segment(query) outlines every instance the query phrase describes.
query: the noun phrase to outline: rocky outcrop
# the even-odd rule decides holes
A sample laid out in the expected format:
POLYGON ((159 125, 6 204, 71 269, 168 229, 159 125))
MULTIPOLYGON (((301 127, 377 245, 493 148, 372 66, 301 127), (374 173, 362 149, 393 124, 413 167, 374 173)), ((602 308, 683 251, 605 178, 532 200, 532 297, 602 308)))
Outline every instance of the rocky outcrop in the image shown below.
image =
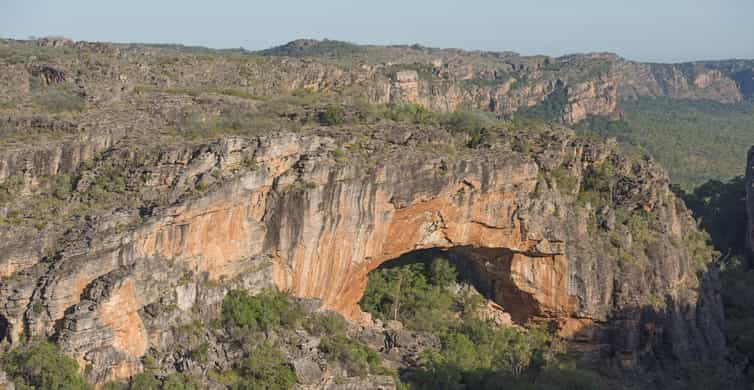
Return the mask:
MULTIPOLYGON (((23 107, 29 104, 13 99, 31 88, 30 75, 41 77, 44 84, 57 83, 72 85, 91 102, 100 104, 121 98, 125 91, 145 87, 171 91, 213 90, 230 91, 259 97, 300 90, 356 94, 374 103, 414 103, 434 110, 453 111, 463 108, 490 111, 502 116, 509 116, 522 109, 540 104, 555 91, 565 87, 567 100, 560 113, 561 121, 571 125, 590 115, 607 115, 615 111, 618 100, 661 96, 676 99, 714 100, 723 103, 738 103, 749 91, 751 64, 744 62, 729 66, 725 63, 650 64, 627 61, 615 55, 600 53, 555 58, 542 56, 526 57, 510 53, 482 53, 412 47, 349 46, 340 60, 344 66, 317 60, 317 45, 338 45, 331 41, 321 42, 309 40, 294 43, 282 52, 262 52, 263 56, 236 57, 216 56, 199 57, 176 50, 79 42, 71 46, 73 50, 99 58, 97 63, 82 64, 73 56, 56 55, 51 63, 3 64, 0 85, 10 93, 0 99, 6 105, 23 107), (77 74, 76 80, 68 80, 60 75, 77 74)), ((48 50, 56 50, 57 46, 38 41, 48 50)), ((11 43, 22 52, 24 43, 11 43)))
MULTIPOLYGON (((667 345, 675 359, 711 358, 724 352, 714 293, 696 278, 700 260, 676 245, 696 230, 689 214, 667 188, 667 178, 649 162, 624 161, 608 146, 578 141, 568 131, 556 130, 546 135, 550 146, 533 157, 502 149, 460 151, 454 158, 428 151, 447 142, 447 132, 393 128, 375 133, 369 147, 376 165, 364 164, 357 155, 334 157, 339 144, 354 135, 285 135, 248 140, 226 140, 221 148, 200 147, 189 153, 184 167, 172 172, 172 183, 191 183, 215 169, 230 179, 206 195, 152 211, 144 223, 124 231, 112 215, 66 237, 67 245, 48 262, 36 262, 16 271, 0 285, 0 309, 8 329, 4 337, 14 343, 38 336, 54 336, 67 352, 89 367, 93 381, 127 377, 141 370, 140 356, 149 348, 163 344, 164 325, 147 314, 150 304, 170 298, 181 311, 217 303, 226 289, 235 286, 255 291, 272 285, 295 296, 320 299, 323 306, 355 320, 368 320, 357 306, 370 270, 403 254, 427 248, 448 249, 489 287, 486 292, 517 322, 542 321, 556 324, 566 336, 577 337, 595 353, 612 356, 628 367, 636 365, 645 350, 667 345), (566 171, 578 182, 591 165, 616 164, 621 180, 629 185, 614 194, 622 210, 650 210, 659 225, 642 258, 626 259, 619 254, 637 247, 640 238, 622 225, 607 231, 594 224, 594 211, 588 206, 573 207, 574 188, 548 177, 553 170, 566 171), (239 170, 241 160, 252 158, 254 170, 239 170), (658 329, 651 338, 639 337, 643 327, 658 329), (209 282, 225 286, 218 292, 202 285, 209 282)), ((602 208, 599 215, 609 215, 616 210, 602 208)))
POLYGON ((704 100, 710 100, 725 103, 737 103, 743 100, 742 90, 731 74, 725 75, 719 70, 699 64, 679 64, 675 65, 663 64, 647 64, 632 62, 625 62, 618 65, 616 73, 618 82, 618 94, 625 99, 634 99, 642 97, 667 97, 675 99, 704 100))
MULTIPOLYGON (((271 286, 320 303, 323 308, 338 311, 356 323, 372 323, 357 305, 370 271, 405 254, 426 249, 446 251, 491 302, 489 317, 504 323, 547 323, 569 340, 572 348, 604 366, 638 371, 652 365, 670 369, 725 357, 718 279, 690 213, 669 189, 667 175, 649 159, 624 157, 613 142, 584 141, 560 126, 544 125, 536 129, 485 129, 476 143, 468 133, 382 121, 323 127, 305 126, 298 134, 284 129, 307 114, 284 111, 269 97, 286 92, 311 113, 313 97, 364 98, 375 103, 412 103, 435 110, 483 109, 505 116, 555 98, 561 122, 575 123, 590 115, 611 114, 619 99, 639 96, 738 99, 729 93, 728 72, 632 64, 610 54, 550 58, 418 48, 383 48, 396 62, 367 57, 351 67, 306 57, 194 55, 175 50, 66 42, 64 47, 96 61, 56 52, 47 66, 67 76, 37 85, 31 81, 36 64, 0 60, 0 85, 8 94, 0 97, 4 142, 0 147, 0 191, 1 199, 0 228, 0 339, 15 345, 39 338, 52 338, 85 368, 88 379, 97 383, 128 377, 143 370, 145 352, 164 349, 175 340, 176 327, 217 307, 231 287, 256 292, 271 286), (76 90, 86 107, 48 117, 39 115, 40 103, 34 97, 59 88, 76 90), (69 186, 51 198, 46 183, 65 174, 69 186), (247 131, 264 109, 273 130, 247 131), (217 121, 241 136, 218 135, 217 121), (602 179, 599 189, 581 186, 602 179)), ((236 350, 213 350, 227 365, 240 356, 236 350)), ((191 370, 189 359, 172 355, 166 364, 191 370)), ((309 362, 299 363, 302 377, 317 377, 309 362)), ((314 42, 301 42, 295 50, 309 51, 314 42)), ((25 43, 10 47, 24 54, 25 43)), ((354 377, 351 387, 365 386, 354 377)))
MULTIPOLYGON (((590 115, 608 115, 615 111, 618 100, 663 96, 675 99, 702 99, 728 103, 741 102, 748 84, 738 76, 747 72, 744 63, 733 69, 713 63, 695 63, 671 65, 630 62, 611 54, 594 54, 556 58, 544 57, 523 57, 507 53, 477 53, 436 49, 359 47, 354 58, 342 58, 348 67, 336 66, 315 58, 270 56, 237 61, 221 56, 198 58, 180 52, 115 48, 101 50, 100 45, 76 43, 76 50, 100 57, 100 69, 82 70, 80 62, 60 56, 54 64, 6 65, 9 76, 0 76, 0 84, 10 92, 29 85, 28 74, 44 75, 46 85, 51 80, 76 85, 92 103, 119 98, 123 91, 138 85, 168 90, 195 89, 237 90, 250 95, 267 96, 304 89, 314 91, 341 92, 346 90, 366 98, 373 103, 414 103, 434 110, 453 111, 463 108, 491 111, 502 116, 509 116, 522 109, 540 104, 555 91, 565 87, 567 100, 560 114, 562 122, 572 125, 590 115), (77 73, 77 80, 64 80, 56 75, 77 73), (170 74, 181 74, 179 79, 170 74)), ((317 42, 306 41, 304 48, 316 47, 317 42)), ((15 92, 3 99, 11 99, 15 92)), ((11 100, 7 104, 19 104, 11 100)))
MULTIPOLYGON (((520 109, 535 106, 566 85, 563 80, 547 81, 539 81, 531 85, 519 86, 514 91, 513 87, 518 81, 514 78, 484 83, 474 83, 469 80, 460 80, 460 82, 437 82, 431 79, 422 80, 415 70, 404 70, 396 72, 394 81, 385 88, 390 92, 388 96, 378 98, 373 101, 380 103, 407 103, 416 104, 432 110, 450 112, 470 107, 476 110, 490 111, 503 116, 510 116, 520 109)), ((614 79, 607 77, 601 77, 594 80, 576 83, 564 89, 567 97, 562 114, 562 121, 567 124, 573 124, 585 119, 587 115, 606 115, 614 112, 617 102, 617 96, 614 79)), ((433 72, 440 72, 435 68, 433 72)))
POLYGON ((579 84, 567 90, 568 103, 564 109, 563 122, 567 124, 575 124, 586 118, 589 115, 608 115, 615 111, 617 104, 617 93, 615 81, 609 78, 603 77, 593 81, 579 84))
POLYGON ((55 175, 73 172, 81 162, 91 159, 99 152, 113 145, 124 135, 122 131, 106 129, 93 129, 81 132, 77 130, 75 125, 64 123, 52 123, 49 131, 57 131, 66 132, 71 134, 46 145, 25 145, 0 152, 0 185, 10 180, 20 181, 22 192, 28 194, 38 187, 41 180, 55 175))

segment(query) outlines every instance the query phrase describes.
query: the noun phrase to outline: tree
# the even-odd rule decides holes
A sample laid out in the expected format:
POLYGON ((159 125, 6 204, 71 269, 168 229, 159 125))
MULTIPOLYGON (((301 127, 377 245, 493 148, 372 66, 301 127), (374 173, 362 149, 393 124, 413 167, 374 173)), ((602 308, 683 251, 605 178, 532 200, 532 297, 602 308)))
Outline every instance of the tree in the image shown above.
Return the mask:
POLYGON ((726 182, 715 180, 711 180, 699 186, 689 193, 684 192, 676 187, 675 190, 691 210, 703 229, 710 233, 713 245, 724 254, 735 255, 741 255, 745 254, 746 218, 746 198, 745 179, 740 176, 726 182))
POLYGON ((15 382, 17 389, 49 389, 76 390, 91 389, 92 387, 80 376, 78 363, 73 359, 63 354, 56 345, 46 342, 41 342, 30 346, 17 348, 11 351, 2 358, 3 367, 8 376, 15 382))
POLYGON ((325 110, 319 113, 319 122, 324 125, 331 126, 338 125, 344 123, 345 119, 345 115, 342 108, 338 105, 328 105, 325 110))
POLYGON ((248 389, 257 389, 280 390, 292 388, 296 381, 296 376, 293 370, 278 350, 267 344, 262 344, 253 350, 241 363, 239 371, 243 379, 232 388, 242 390, 248 389))

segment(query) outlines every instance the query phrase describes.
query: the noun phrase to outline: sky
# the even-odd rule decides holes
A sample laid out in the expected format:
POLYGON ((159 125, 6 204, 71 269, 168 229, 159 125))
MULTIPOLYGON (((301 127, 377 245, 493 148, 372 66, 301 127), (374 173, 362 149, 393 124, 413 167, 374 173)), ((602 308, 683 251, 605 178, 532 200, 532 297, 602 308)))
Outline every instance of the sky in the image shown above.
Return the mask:
POLYGON ((561 55, 571 53, 610 51, 633 60, 659 62, 672 62, 732 58, 754 58, 754 0, 464 0, 400 0, 349 1, 345 0, 266 0, 262 1, 220 0, 205 1, 149 0, 107 1, 101 0, 0 0, 0 37, 21 39, 53 35, 91 41, 173 43, 221 48, 262 49, 300 38, 333 39, 365 44, 420 44, 433 47, 449 47, 473 50, 510 50, 525 54, 561 55))

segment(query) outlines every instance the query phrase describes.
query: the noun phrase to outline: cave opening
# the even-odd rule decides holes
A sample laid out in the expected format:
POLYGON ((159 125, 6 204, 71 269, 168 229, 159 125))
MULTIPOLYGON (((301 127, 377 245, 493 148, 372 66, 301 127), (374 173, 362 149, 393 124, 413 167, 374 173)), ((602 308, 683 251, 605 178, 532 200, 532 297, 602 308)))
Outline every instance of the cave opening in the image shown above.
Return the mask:
POLYGON ((383 263, 369 273, 367 287, 359 304, 361 309, 383 320, 423 317, 417 321, 432 321, 433 317, 422 312, 432 310, 431 306, 446 306, 448 299, 457 298, 451 309, 461 313, 464 309, 464 293, 483 297, 487 314, 508 317, 515 324, 524 325, 534 317, 540 315, 540 305, 532 294, 519 288, 511 271, 513 263, 521 254, 506 248, 478 248, 467 246, 446 249, 442 248, 421 249, 409 252, 383 263), (447 278, 453 278, 452 283, 446 286, 440 286, 447 278), (444 295, 437 287, 450 291, 452 296, 444 295), (429 302, 414 302, 418 300, 426 300, 429 302))

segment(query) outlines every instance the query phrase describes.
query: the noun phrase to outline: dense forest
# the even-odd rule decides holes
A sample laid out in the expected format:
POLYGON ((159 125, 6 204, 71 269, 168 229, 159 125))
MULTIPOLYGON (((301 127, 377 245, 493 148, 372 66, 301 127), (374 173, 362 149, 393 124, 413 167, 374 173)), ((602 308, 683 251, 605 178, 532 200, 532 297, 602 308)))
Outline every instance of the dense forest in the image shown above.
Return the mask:
POLYGON ((720 253, 719 264, 722 280, 722 294, 726 317, 726 330, 728 342, 732 352, 731 358, 736 366, 742 369, 748 383, 754 383, 754 368, 751 364, 754 360, 754 307, 751 303, 754 298, 750 288, 754 282, 754 258, 745 246, 747 214, 746 209, 746 192, 744 177, 738 177, 728 181, 712 180, 687 193, 677 188, 678 193, 693 212, 700 226, 710 234, 711 243, 720 253))
POLYGON ((729 180, 742 174, 747 150, 754 141, 752 133, 754 124, 754 102, 748 101, 737 104, 725 104, 707 101, 673 100, 666 98, 643 98, 638 100, 621 102, 619 108, 623 113, 621 120, 593 116, 577 125, 577 130, 584 135, 614 137, 623 144, 640 152, 649 154, 660 162, 668 170, 672 181, 688 191, 710 180, 729 180))

